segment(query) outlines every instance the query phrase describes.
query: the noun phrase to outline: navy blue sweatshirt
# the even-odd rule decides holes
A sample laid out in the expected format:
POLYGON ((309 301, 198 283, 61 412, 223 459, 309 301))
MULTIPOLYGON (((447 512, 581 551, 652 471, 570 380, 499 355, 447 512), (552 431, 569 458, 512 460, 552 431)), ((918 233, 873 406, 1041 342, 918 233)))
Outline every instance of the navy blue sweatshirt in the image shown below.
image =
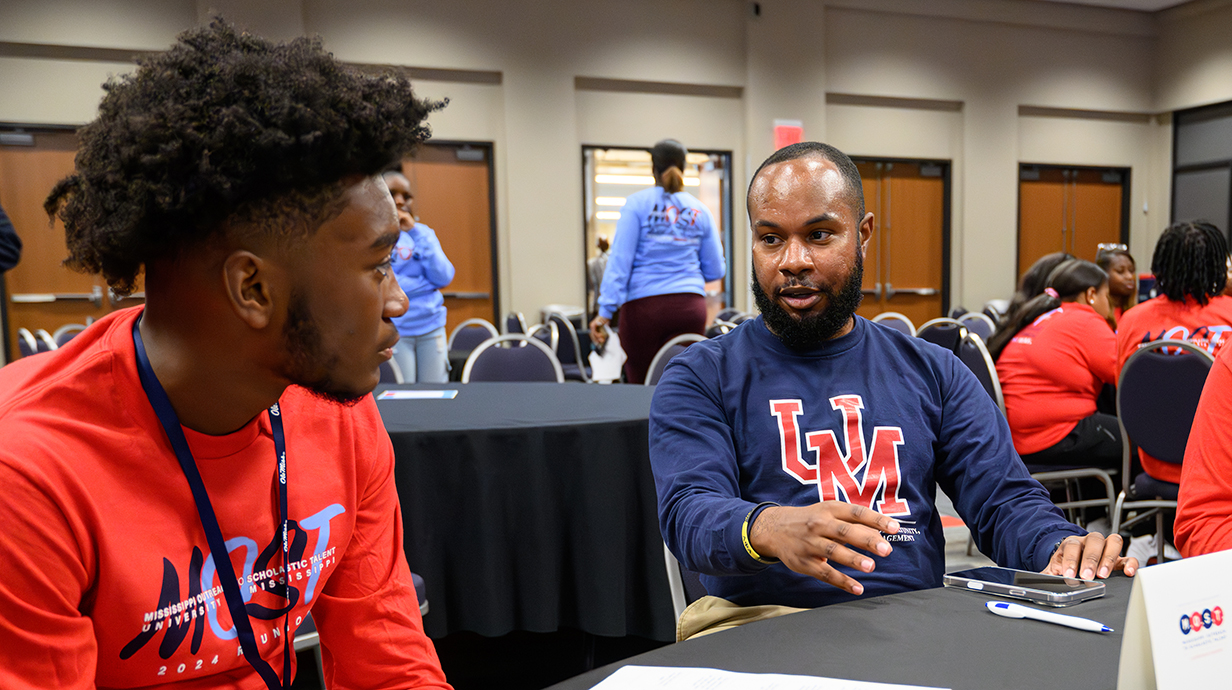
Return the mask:
POLYGON ((1007 423, 971 372, 950 351, 857 317, 852 332, 805 353, 793 352, 768 331, 760 316, 721 337, 693 345, 670 362, 654 395, 650 418, 650 454, 658 493, 659 521, 666 543, 686 568, 700 572, 708 592, 742 605, 777 604, 809 608, 854 599, 853 595, 777 564, 767 566, 753 559, 742 545, 741 528, 746 516, 760 502, 802 507, 825 499, 857 503, 894 517, 901 525, 900 533, 887 537, 895 550, 889 557, 876 557, 872 574, 839 567, 865 586, 865 597, 940 586, 944 567, 944 540, 934 492, 939 483, 974 534, 981 550, 1003 566, 1042 571, 1061 538, 1086 532, 1066 521, 1015 453, 1007 423))

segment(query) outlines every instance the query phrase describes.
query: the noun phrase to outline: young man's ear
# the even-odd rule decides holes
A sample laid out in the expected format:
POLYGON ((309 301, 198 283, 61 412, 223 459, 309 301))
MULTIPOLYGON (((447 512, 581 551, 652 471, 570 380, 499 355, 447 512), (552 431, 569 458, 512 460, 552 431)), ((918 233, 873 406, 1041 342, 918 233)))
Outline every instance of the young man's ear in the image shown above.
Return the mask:
POLYGON ((254 329, 262 329, 268 326, 272 320, 273 297, 269 280, 272 267, 267 261, 247 250, 237 250, 225 258, 223 265, 223 274, 225 290, 233 309, 238 317, 254 329))

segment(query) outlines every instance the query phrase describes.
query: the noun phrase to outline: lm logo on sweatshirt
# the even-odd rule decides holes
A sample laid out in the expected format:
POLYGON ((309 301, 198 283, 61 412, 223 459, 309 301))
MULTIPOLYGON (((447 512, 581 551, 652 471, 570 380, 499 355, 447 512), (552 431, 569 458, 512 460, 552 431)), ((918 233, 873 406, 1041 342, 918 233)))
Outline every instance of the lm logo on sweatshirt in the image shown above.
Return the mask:
POLYGON ((845 454, 840 448, 835 434, 830 429, 803 433, 804 445, 815 460, 813 464, 807 463, 801 450, 801 432, 796 419, 803 413, 803 402, 799 399, 769 400, 770 412, 778 420, 782 466, 785 472, 803 484, 818 484, 820 501, 837 500, 860 505, 890 516, 909 515, 911 511, 908 503, 899 497, 900 482, 899 447, 904 444, 902 427, 877 426, 873 430, 871 452, 866 446, 863 430, 863 401, 860 395, 840 395, 829 399, 830 406, 842 416, 845 430, 845 454))

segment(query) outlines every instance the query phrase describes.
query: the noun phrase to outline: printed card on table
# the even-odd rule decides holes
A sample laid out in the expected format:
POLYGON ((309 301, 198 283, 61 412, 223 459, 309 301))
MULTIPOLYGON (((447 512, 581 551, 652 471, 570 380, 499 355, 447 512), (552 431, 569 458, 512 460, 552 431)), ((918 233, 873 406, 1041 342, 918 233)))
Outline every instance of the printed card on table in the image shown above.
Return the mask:
POLYGON ((1136 574, 1124 629, 1117 686, 1118 690, 1161 690, 1226 687, 1232 666, 1232 623, 1226 617, 1232 609, 1232 554, 1231 550, 1140 569, 1136 574))

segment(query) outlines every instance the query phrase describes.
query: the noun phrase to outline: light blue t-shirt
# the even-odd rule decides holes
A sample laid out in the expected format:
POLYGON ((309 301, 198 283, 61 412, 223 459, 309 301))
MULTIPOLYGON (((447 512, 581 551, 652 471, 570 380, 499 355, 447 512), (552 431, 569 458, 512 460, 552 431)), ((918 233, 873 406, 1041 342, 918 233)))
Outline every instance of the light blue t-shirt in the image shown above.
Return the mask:
POLYGON ((454 267, 445 255, 433 230, 425 224, 417 223, 409 230, 401 233, 393 251, 392 267, 399 284, 407 295, 409 303, 407 313, 393 320, 401 336, 416 336, 426 334, 444 326, 446 321, 446 311, 440 290, 451 282, 455 273, 454 267))
POLYGON ((599 314, 609 319, 623 303, 651 296, 685 293, 705 295, 705 282, 724 278, 726 268, 722 245, 711 213, 698 199, 684 192, 669 194, 661 186, 630 194, 621 212, 599 294, 599 314))

